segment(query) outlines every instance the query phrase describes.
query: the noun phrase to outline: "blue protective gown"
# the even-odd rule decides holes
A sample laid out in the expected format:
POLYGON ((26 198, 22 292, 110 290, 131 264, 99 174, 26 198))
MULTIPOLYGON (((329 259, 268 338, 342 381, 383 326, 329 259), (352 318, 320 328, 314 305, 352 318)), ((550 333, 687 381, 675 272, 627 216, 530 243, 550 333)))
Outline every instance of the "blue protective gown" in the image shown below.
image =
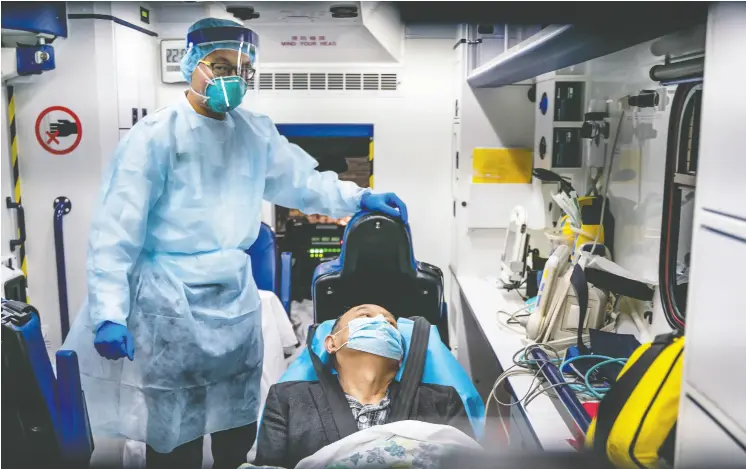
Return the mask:
POLYGON ((102 184, 101 197, 92 225, 87 262, 88 299, 62 348, 77 350, 84 390, 94 431, 118 434, 146 443, 163 453, 205 434, 249 424, 257 421, 263 350, 259 296, 246 250, 255 242, 259 230, 262 199, 284 206, 340 218, 357 212, 363 190, 353 183, 340 181, 333 172, 315 172, 316 160, 281 136, 269 118, 240 109, 230 112, 222 122, 197 114, 185 98, 138 123, 121 142, 102 184), (94 331, 103 320, 127 325, 135 340, 135 359, 111 361, 101 358, 93 347, 94 331))

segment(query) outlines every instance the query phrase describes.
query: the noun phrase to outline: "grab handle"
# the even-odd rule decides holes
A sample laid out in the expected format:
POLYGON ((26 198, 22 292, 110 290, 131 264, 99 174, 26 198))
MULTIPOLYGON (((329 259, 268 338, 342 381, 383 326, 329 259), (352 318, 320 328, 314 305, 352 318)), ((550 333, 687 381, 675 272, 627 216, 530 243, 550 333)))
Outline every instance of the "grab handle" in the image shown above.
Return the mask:
POLYGON ((54 202, 54 234, 57 276, 60 323, 62 331, 62 340, 64 341, 69 330, 69 317, 66 274, 63 229, 63 217, 71 211, 71 201, 66 197, 57 197, 54 202))
POLYGON ((15 203, 11 197, 6 197, 6 207, 9 209, 15 209, 17 212, 17 220, 19 235, 19 239, 10 239, 10 250, 15 251, 16 247, 22 246, 26 241, 25 213, 23 207, 20 203, 15 203))

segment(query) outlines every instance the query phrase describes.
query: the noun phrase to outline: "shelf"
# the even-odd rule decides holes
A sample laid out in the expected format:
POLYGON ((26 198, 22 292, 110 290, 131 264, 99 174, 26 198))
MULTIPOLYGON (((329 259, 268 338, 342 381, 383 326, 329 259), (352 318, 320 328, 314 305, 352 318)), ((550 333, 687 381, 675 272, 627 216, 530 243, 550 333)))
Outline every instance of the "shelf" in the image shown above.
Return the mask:
POLYGON ((690 24, 676 23, 664 21, 656 22, 641 22, 637 24, 618 24, 606 22, 596 25, 551 25, 473 71, 467 78, 468 84, 474 88, 493 88, 513 84, 610 54, 644 42, 658 38, 696 24, 693 18, 690 24))

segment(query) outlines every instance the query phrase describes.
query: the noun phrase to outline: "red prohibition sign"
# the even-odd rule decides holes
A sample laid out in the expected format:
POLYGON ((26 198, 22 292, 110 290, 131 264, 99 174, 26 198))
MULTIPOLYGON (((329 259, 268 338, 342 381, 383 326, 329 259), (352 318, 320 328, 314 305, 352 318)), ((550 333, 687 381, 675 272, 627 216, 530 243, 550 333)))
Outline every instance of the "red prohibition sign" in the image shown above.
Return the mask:
POLYGON ((60 106, 52 106, 41 112, 36 121, 35 128, 36 137, 39 144, 48 152, 55 155, 65 155, 70 153, 76 149, 82 140, 82 125, 77 115, 68 108, 60 106), (42 135, 42 122, 45 116, 54 111, 62 112, 67 114, 73 119, 74 123, 67 122, 67 131, 49 129, 44 131, 44 135, 42 135), (50 144, 60 144, 59 137, 72 136, 73 132, 76 136, 74 141, 68 148, 56 149, 51 147, 50 144), (62 131, 66 134, 61 135, 62 131), (69 131, 72 127, 73 131, 69 131), (69 126, 74 125, 74 127, 69 126))

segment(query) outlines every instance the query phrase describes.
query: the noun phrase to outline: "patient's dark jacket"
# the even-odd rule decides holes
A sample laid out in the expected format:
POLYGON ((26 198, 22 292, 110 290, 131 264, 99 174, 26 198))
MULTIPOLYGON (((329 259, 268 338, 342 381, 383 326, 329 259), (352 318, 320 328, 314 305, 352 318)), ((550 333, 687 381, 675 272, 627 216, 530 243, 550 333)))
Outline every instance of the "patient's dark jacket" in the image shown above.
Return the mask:
MULTIPOLYGON (((319 381, 294 381, 275 384, 269 390, 260 427, 255 465, 277 466, 292 469, 300 460, 313 454, 321 448, 341 439, 330 408, 319 381)), ((420 384, 416 392, 410 420, 416 420, 437 424, 450 425, 473 437, 473 431, 460 396, 453 387, 433 384, 420 384)), ((396 398, 399 382, 393 382, 390 387, 393 403, 396 398)))

